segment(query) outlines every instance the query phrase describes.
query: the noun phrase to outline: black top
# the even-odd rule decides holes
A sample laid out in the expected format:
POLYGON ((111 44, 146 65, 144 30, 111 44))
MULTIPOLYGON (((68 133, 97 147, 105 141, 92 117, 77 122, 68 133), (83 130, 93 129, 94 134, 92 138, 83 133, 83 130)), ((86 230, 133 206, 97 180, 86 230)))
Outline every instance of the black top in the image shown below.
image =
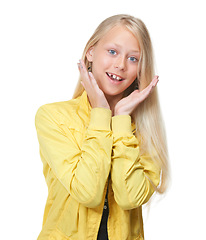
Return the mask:
POLYGON ((108 192, 107 193, 105 199, 105 201, 102 217, 100 226, 97 238, 97 240, 108 240, 107 226, 107 222, 109 213, 108 200, 107 196, 108 192))

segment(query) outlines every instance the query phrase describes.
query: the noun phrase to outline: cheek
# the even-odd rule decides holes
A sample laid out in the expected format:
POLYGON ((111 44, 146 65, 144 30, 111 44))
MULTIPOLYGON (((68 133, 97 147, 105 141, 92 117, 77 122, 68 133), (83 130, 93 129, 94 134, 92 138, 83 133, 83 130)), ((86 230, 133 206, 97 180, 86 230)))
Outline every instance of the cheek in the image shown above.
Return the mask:
POLYGON ((98 77, 102 77, 102 73, 103 75, 109 68, 112 65, 111 60, 110 60, 104 56, 100 54, 99 54, 97 58, 94 58, 94 60, 92 66, 92 71, 94 75, 97 79, 95 80, 98 80, 98 77))
POLYGON ((137 77, 137 67, 133 67, 131 68, 130 68, 128 72, 129 72, 129 76, 131 81, 135 80, 137 77))
POLYGON ((99 56, 97 60, 97 67, 100 69, 104 70, 104 69, 109 67, 110 65, 111 67, 112 62, 111 64, 111 59, 104 55, 100 56, 99 56))
POLYGON ((108 56, 105 50, 102 50, 96 49, 94 56, 93 61, 96 67, 101 69, 102 68, 107 66, 111 64, 111 60, 108 56))

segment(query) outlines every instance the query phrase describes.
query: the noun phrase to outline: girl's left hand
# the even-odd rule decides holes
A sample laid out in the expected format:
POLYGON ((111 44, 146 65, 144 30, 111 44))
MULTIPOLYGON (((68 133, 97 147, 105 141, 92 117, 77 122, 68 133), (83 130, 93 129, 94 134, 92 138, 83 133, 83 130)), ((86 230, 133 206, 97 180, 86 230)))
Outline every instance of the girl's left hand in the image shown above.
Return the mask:
POLYGON ((135 90, 128 96, 120 100, 116 105, 114 109, 114 115, 131 115, 131 114, 136 107, 147 98, 152 91, 154 89, 158 82, 159 81, 158 76, 155 76, 153 80, 151 82, 143 91, 135 90))

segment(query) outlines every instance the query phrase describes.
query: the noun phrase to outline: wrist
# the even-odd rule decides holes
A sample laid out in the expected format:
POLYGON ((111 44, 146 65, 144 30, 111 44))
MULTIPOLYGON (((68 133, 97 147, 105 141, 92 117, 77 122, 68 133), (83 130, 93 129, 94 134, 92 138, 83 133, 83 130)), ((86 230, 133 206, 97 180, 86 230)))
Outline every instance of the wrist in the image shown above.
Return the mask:
POLYGON ((102 108, 106 109, 111 110, 110 107, 107 106, 96 105, 92 106, 93 110, 95 108, 102 108))
POLYGON ((102 108, 109 109, 110 111, 110 107, 108 103, 100 103, 96 101, 92 104, 92 108, 102 108))
POLYGON ((131 115, 129 113, 123 112, 114 112, 114 116, 123 115, 131 115))

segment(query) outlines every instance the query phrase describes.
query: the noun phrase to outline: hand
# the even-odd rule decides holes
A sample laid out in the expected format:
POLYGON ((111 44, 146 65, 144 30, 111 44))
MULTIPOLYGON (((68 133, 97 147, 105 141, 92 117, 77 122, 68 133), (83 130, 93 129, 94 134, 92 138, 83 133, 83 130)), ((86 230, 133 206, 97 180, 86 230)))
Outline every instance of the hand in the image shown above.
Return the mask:
POLYGON ((99 87, 92 73, 87 71, 86 67, 83 60, 80 60, 78 64, 78 67, 81 75, 81 79, 82 79, 81 83, 86 91, 92 108, 98 107, 101 108, 106 108, 110 109, 110 107, 103 92, 99 87))
POLYGON ((137 106, 146 99, 155 87, 159 81, 158 76, 155 76, 153 80, 151 82, 143 91, 135 90, 128 96, 120 100, 116 105, 114 109, 114 115, 130 115, 137 106))

